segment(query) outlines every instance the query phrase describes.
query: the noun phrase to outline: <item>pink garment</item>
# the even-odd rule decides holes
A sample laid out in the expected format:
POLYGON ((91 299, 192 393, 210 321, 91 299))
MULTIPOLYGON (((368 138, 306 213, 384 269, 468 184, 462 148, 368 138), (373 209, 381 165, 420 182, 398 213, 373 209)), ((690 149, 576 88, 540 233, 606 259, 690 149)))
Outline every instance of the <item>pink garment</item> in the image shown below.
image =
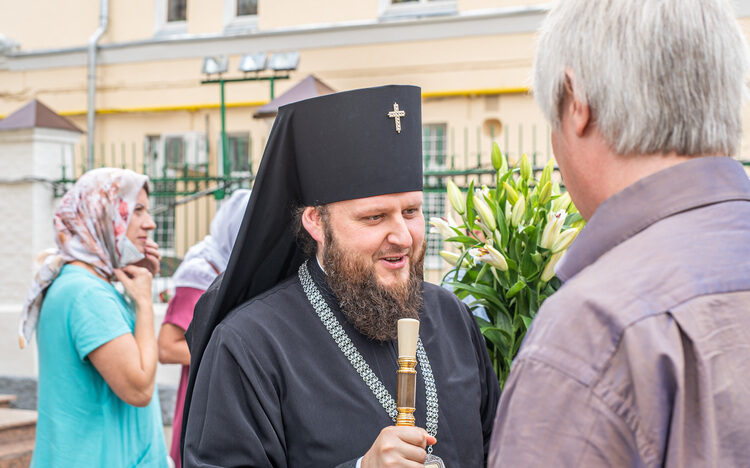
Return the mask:
MULTIPOLYGON (((204 291, 204 290, 187 287, 176 287, 175 296, 170 300, 166 314, 163 323, 169 323, 186 330, 192 320, 195 305, 204 291)), ((176 468, 181 468, 180 447, 180 437, 182 425, 182 418, 186 391, 189 375, 189 366, 183 364, 179 385, 176 396, 176 403, 173 421, 173 431, 170 455, 174 461, 176 468)))

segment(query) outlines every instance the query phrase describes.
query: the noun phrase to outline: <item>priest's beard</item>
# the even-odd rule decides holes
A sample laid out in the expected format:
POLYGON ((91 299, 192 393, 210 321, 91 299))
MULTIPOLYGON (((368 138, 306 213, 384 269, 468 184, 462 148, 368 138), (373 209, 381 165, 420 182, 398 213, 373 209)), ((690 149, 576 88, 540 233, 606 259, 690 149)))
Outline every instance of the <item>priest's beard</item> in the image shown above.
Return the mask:
POLYGON ((327 276, 327 281, 339 302, 341 310, 347 319, 358 331, 371 339, 379 341, 397 339, 397 321, 401 318, 411 318, 418 319, 418 312, 422 305, 423 266, 426 241, 416 253, 411 249, 409 256, 410 263, 408 280, 389 287, 382 285, 376 277, 374 265, 345 251, 337 244, 329 226, 325 225, 326 248, 323 253, 323 263, 327 276))

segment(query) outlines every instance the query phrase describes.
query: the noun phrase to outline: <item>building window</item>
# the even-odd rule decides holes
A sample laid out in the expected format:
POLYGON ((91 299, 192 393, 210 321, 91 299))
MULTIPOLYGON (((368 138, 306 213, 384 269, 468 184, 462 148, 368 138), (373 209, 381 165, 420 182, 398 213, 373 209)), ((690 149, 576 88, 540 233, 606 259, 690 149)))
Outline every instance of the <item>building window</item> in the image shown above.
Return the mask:
MULTIPOLYGON (((238 184, 243 188, 250 188, 250 178, 253 174, 251 147, 252 141, 248 132, 227 133, 228 153, 230 176, 237 179, 246 179, 238 184)), ((220 134, 218 144, 220 158, 223 153, 221 150, 222 142, 220 134)))
MULTIPOLYGON (((426 225, 427 249, 425 256, 425 269, 440 269, 442 265, 439 253, 442 248, 443 240, 439 233, 430 232, 429 218, 434 217, 445 217, 445 198, 444 179, 429 175, 425 180, 423 211, 426 225)), ((446 170, 446 138, 447 129, 445 124, 428 124, 423 126, 423 150, 424 172, 446 170)))
POLYGON ((236 16, 242 16, 257 15, 257 0, 236 0, 236 16))
POLYGON ((257 18, 258 12, 258 0, 224 0, 224 33, 238 33, 251 32, 257 30, 258 26, 258 22, 257 18))
POLYGON ((456 0, 379 0, 379 16, 381 20, 435 16, 457 14, 456 0))
POLYGON ((167 22, 186 21, 187 5, 187 0, 167 0, 167 22))
POLYGON ((243 133, 239 134, 228 134, 228 143, 229 155, 231 163, 231 171, 233 175, 238 174, 244 175, 245 174, 250 175, 252 172, 252 165, 250 157, 250 137, 249 133, 243 133))
POLYGON ((187 0, 155 0, 155 14, 154 33, 156 37, 170 36, 187 33, 187 0))
POLYGON ((185 182, 181 181, 181 177, 202 176, 207 175, 208 161, 207 148, 205 135, 193 132, 178 134, 154 135, 147 135, 144 143, 145 171, 151 180, 152 189, 151 200, 152 209, 157 227, 154 233, 154 239, 159 245, 163 256, 175 256, 175 208, 176 194, 185 182))

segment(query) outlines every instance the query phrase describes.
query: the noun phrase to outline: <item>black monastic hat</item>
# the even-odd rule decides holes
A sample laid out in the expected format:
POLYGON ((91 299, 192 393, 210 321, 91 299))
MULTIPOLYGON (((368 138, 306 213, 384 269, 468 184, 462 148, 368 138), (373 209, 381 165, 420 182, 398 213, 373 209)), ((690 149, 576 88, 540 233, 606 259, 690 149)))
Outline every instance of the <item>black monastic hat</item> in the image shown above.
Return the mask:
POLYGON ((238 236, 226 270, 199 301, 188 333, 191 355, 190 376, 183 419, 183 428, 187 418, 192 390, 203 353, 214 329, 231 310, 296 273, 305 256, 295 238, 293 219, 295 208, 379 195, 422 190, 421 92, 419 87, 393 85, 337 93, 293 103, 280 108, 269 137, 238 236))

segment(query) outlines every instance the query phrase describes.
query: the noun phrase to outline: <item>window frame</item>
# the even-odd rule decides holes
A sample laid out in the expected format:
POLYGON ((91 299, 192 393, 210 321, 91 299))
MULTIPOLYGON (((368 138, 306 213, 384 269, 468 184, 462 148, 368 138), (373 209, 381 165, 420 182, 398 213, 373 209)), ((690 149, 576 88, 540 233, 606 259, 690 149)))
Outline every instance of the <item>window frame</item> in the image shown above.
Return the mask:
MULTIPOLYGON (((432 233, 430 228, 429 221, 431 217, 446 217, 446 191, 425 191, 424 195, 423 212, 425 220, 425 237, 428 241, 425 255, 424 266, 426 270, 440 270, 443 266, 443 262, 439 254, 443 244, 443 239, 440 233, 432 233)), ((447 169, 448 152, 447 148, 448 138, 448 124, 441 122, 423 123, 422 127, 423 139, 423 167, 425 171, 443 170, 447 169)), ((433 183, 439 182, 440 178, 432 177, 426 182, 433 183)))
POLYGON ((237 16, 237 0, 223 0, 223 29, 224 33, 244 33, 258 31, 258 14, 252 15, 247 15, 237 16))
MULTIPOLYGON (((155 7, 154 36, 158 37, 171 36, 185 34, 188 32, 187 19, 182 21, 168 21, 168 4, 169 0, 155 0, 155 7)), ((186 18, 187 16, 187 0, 186 1, 186 18)))

